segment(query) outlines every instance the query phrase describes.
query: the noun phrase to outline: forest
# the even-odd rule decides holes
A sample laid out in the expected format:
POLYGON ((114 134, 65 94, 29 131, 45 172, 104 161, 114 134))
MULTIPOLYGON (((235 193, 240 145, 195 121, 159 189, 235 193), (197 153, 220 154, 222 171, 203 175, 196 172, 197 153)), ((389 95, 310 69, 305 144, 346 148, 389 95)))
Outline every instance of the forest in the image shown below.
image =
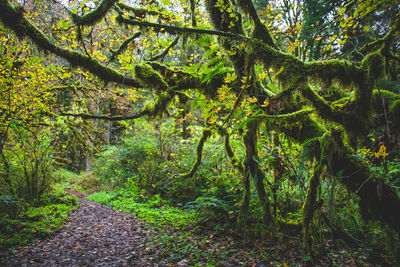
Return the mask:
POLYGON ((29 0, 0 0, 0 264, 6 266, 395 266, 400 264, 400 42, 400 0, 29 0))

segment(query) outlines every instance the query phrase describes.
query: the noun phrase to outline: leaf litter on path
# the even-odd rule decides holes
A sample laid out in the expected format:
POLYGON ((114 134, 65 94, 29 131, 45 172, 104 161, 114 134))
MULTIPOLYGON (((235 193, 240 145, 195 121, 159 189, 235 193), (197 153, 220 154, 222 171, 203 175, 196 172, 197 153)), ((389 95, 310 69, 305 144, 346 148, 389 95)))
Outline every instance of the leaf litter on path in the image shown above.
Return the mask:
POLYGON ((65 226, 51 239, 38 240, 33 244, 29 246, 21 248, 8 258, 5 266, 118 266, 140 266, 147 265, 142 261, 143 247, 143 243, 148 239, 149 233, 145 228, 142 223, 133 216, 89 200, 80 198, 80 208, 70 214, 69 223, 65 226))

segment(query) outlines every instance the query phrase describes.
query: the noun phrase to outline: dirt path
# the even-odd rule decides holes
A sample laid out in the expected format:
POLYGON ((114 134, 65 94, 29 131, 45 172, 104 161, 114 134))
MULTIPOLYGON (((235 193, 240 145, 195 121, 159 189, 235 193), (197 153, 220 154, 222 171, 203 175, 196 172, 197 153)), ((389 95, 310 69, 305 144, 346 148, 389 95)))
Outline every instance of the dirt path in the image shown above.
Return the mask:
POLYGON ((7 266, 99 266, 141 266, 145 265, 141 260, 141 255, 145 252, 145 247, 144 243, 149 234, 136 218, 123 212, 117 211, 97 203, 81 198, 79 209, 70 214, 69 223, 63 228, 51 239, 41 240, 36 241, 33 245, 23 248, 11 256, 7 266))

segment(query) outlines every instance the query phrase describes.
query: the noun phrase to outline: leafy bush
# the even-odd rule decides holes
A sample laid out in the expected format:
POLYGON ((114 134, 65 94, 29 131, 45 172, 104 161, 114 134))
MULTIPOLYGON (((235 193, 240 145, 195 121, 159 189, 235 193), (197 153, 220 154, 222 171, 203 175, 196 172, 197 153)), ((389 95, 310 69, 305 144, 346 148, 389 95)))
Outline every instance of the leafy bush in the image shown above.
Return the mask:
POLYGON ((18 200, 16 200, 13 196, 9 195, 0 195, 0 213, 2 216, 6 215, 12 217, 12 218, 16 216, 22 207, 18 200))
POLYGON ((91 173, 82 172, 78 174, 68 170, 60 168, 51 173, 54 181, 53 187, 60 189, 71 189, 78 192, 86 192, 94 190, 98 190, 101 186, 100 179, 95 175, 91 173))

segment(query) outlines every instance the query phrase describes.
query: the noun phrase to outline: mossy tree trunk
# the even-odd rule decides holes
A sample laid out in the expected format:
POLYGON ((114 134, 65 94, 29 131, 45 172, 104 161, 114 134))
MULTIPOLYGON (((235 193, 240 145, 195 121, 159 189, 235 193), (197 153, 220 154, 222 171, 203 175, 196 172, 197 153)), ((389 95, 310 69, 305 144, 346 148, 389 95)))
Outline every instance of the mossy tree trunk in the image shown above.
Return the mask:
POLYGON ((263 209, 263 222, 267 225, 271 225, 273 221, 270 204, 268 197, 266 193, 264 184, 265 180, 264 172, 260 169, 259 162, 257 143, 257 137, 259 126, 257 120, 250 120, 247 124, 246 128, 246 132, 243 138, 246 150, 245 167, 246 176, 252 177, 257 191, 258 198, 263 209))

